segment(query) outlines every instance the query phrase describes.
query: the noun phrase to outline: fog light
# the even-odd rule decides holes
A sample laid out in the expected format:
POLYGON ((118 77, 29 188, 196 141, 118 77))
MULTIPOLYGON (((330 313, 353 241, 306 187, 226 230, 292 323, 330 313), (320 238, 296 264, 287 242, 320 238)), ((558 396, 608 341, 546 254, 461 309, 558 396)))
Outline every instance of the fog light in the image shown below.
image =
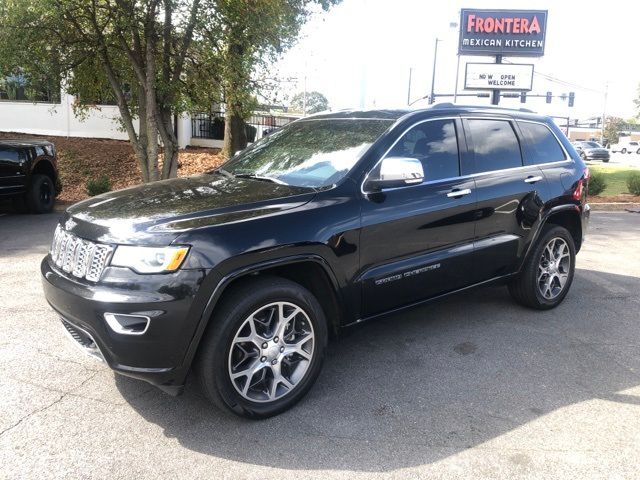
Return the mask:
POLYGON ((150 323, 150 319, 148 316, 128 314, 107 313, 103 314, 105 319, 111 329, 118 334, 129 335, 141 335, 147 332, 150 323))

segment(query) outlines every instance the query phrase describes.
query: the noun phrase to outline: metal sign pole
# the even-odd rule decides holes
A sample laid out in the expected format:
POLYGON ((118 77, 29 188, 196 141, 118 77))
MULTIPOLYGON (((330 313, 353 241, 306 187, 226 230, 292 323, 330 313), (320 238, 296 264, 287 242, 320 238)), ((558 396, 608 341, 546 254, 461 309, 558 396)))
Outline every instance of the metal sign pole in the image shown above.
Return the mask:
MULTIPOLYGON (((492 99, 491 104, 494 105, 499 105, 500 97, 500 90, 496 89, 494 89, 492 93, 492 99)), ((497 64, 501 64, 502 62, 502 55, 496 55, 495 58, 495 63, 497 64)))

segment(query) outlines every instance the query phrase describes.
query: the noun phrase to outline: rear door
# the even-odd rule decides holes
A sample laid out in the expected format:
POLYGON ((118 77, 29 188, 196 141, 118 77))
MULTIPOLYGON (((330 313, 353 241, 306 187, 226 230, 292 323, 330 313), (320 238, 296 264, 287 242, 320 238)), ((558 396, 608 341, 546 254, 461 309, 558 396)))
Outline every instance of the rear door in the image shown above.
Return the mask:
POLYGON ((378 193, 364 194, 362 201, 361 257, 361 282, 363 294, 362 309, 365 317, 425 299, 468 284, 473 251, 474 215, 476 203, 475 185, 473 178, 461 178, 460 163, 466 152, 460 118, 426 120, 418 123, 404 133, 386 155, 421 159, 425 176, 423 183, 385 190, 378 193))
POLYGON ((26 178, 24 170, 25 159, 24 154, 21 150, 10 147, 0 146, 0 195, 15 194, 24 191, 26 178))
POLYGON ((547 182, 538 165, 527 165, 523 160, 522 148, 517 126, 511 118, 503 117, 476 117, 463 119, 467 141, 473 154, 472 173, 475 177, 478 204, 475 228, 475 269, 472 273, 475 283, 514 272, 518 266, 518 262, 527 247, 532 227, 537 219, 543 204, 541 197, 546 196, 547 182))

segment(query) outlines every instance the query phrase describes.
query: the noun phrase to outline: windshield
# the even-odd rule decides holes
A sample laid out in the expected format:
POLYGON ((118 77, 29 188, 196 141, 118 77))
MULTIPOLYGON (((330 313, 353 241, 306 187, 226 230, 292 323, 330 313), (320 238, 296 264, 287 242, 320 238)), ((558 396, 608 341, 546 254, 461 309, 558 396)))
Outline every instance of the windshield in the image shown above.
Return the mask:
POLYGON ((252 177, 296 186, 317 188, 333 185, 345 176, 371 144, 392 124, 392 120, 368 119, 339 119, 304 120, 296 122, 266 137, 231 159, 222 166, 222 172, 238 176, 252 177))
POLYGON ((596 142, 582 142, 582 146, 589 148, 603 148, 596 142))

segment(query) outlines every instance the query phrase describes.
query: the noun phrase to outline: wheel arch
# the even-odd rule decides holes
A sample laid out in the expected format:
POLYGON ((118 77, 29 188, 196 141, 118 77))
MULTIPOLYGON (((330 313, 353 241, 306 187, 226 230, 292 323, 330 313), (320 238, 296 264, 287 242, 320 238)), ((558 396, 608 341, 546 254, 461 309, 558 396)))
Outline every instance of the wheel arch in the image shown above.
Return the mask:
POLYGON ((48 175, 55 183, 57 180, 57 173, 55 168, 53 162, 46 158, 42 158, 36 162, 31 170, 31 175, 39 174, 48 175))
POLYGON ((196 356, 205 333, 212 323, 212 319, 225 294, 240 286, 246 281, 257 276, 273 275, 293 281, 308 289, 317 299, 324 311, 330 333, 336 334, 340 326, 344 313, 344 305, 335 275, 325 259, 317 255, 298 255, 269 261, 241 268, 227 274, 215 286, 202 313, 192 340, 185 356, 184 366, 189 369, 196 356))
POLYGON ((567 229, 570 233, 574 241, 576 253, 580 250, 582 244, 583 236, 581 217, 579 207, 571 205, 557 210, 552 209, 550 213, 546 216, 544 221, 540 227, 540 232, 545 225, 550 224, 561 226, 567 229))

